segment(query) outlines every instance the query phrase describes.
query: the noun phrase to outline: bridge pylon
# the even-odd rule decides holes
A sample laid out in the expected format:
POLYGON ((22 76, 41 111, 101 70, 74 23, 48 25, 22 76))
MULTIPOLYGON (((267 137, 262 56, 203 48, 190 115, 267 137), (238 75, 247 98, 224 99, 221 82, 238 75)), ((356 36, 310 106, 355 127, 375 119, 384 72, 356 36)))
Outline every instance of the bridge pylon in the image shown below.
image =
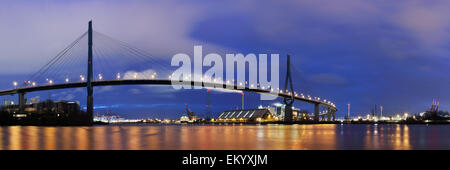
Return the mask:
MULTIPOLYGON (((293 113, 292 112, 292 107, 294 100, 294 95, 290 95, 290 98, 284 98, 283 101, 285 105, 285 110, 284 121, 287 122, 292 122, 293 113)), ((285 86, 284 90, 286 93, 288 86, 289 84, 291 93, 294 93, 293 87, 291 74, 290 69, 290 56, 288 53, 287 58, 287 69, 285 82, 285 86)))
POLYGON ((88 123, 92 123, 93 121, 93 88, 92 84, 93 76, 93 65, 92 60, 93 56, 93 52, 92 48, 93 44, 92 37, 93 30, 92 29, 92 21, 89 21, 88 28, 88 60, 87 77, 87 81, 86 85, 87 89, 87 106, 86 110, 89 121, 88 123))

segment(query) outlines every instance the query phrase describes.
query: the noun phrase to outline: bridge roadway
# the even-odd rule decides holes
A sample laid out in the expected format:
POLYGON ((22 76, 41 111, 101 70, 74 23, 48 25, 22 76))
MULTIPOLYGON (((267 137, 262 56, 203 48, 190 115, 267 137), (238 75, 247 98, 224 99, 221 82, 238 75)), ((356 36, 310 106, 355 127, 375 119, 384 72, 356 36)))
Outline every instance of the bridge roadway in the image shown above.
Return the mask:
MULTIPOLYGON (((88 83, 84 82, 76 82, 72 83, 53 84, 38 86, 34 86, 18 88, 0 91, 0 96, 6 95, 23 94, 30 92, 49 90, 62 89, 71 88, 86 87, 88 83)), ((104 86, 127 85, 172 85, 172 81, 168 79, 126 79, 122 80, 111 80, 93 81, 92 84, 94 86, 104 86)), ((335 106, 325 102, 307 98, 303 98, 298 96, 294 96, 294 99, 297 100, 313 104, 317 107, 320 105, 327 107, 335 112, 337 109, 335 106)), ((232 90, 252 92, 263 94, 276 95, 277 93, 273 93, 269 90, 261 89, 256 89, 245 87, 235 85, 232 90), (242 87, 244 89, 238 89, 242 87)), ((217 83, 199 82, 191 81, 191 86, 196 86, 200 84, 204 87, 208 87, 225 88, 226 84, 221 83, 217 83)), ((284 93, 278 93, 280 97, 288 98, 292 97, 288 94, 284 93)), ((190 82, 183 82, 188 84, 190 82)))

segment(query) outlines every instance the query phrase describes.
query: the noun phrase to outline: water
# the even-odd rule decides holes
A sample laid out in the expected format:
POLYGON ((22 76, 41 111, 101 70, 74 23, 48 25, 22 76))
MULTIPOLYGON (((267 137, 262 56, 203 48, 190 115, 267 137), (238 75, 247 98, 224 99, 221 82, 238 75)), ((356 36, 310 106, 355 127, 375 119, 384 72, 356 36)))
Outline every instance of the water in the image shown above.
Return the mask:
POLYGON ((398 150, 421 149, 450 149, 450 126, 446 125, 355 125, 323 124, 321 125, 229 125, 225 126, 191 125, 112 125, 85 127, 47 127, 25 126, 0 126, 0 150, 34 149, 57 150, 78 149, 82 150, 89 149, 118 149, 123 150, 184 149, 188 150, 205 149, 262 150, 270 149, 281 150, 330 149, 393 149, 398 150))

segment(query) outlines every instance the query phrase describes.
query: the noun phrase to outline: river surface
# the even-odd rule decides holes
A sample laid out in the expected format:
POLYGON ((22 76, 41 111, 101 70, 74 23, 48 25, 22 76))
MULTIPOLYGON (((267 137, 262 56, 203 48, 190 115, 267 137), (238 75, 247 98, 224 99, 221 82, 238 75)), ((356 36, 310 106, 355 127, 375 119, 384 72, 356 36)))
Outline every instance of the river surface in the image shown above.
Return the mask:
POLYGON ((392 150, 429 149, 441 149, 450 150, 450 125, 364 125, 316 124, 314 125, 109 125, 85 127, 49 127, 27 126, 0 126, 0 150, 16 150, 20 149, 43 150, 125 150, 177 150, 181 149, 186 150, 224 149, 233 150, 302 150, 315 149, 323 150, 360 149, 387 149, 392 150))

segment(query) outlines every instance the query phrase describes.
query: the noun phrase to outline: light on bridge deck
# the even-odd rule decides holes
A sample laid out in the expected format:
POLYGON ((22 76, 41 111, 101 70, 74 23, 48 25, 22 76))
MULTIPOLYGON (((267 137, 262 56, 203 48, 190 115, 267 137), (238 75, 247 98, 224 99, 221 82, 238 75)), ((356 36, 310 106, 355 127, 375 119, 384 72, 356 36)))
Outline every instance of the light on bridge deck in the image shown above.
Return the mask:
POLYGON ((68 83, 69 82, 69 78, 65 78, 65 82, 68 83))
POLYGON ((13 83, 14 88, 15 87, 16 88, 18 84, 15 80, 13 83))
POLYGON ((102 80, 103 76, 102 78, 102 74, 98 74, 99 81, 100 80, 102 80))
POLYGON ((53 80, 49 80, 49 83, 50 85, 53 84, 53 80))
POLYGON ((81 81, 85 81, 85 79, 83 75, 80 75, 80 77, 81 81))
POLYGON ((117 73, 116 77, 118 81, 119 79, 120 81, 121 76, 120 73, 117 73))

